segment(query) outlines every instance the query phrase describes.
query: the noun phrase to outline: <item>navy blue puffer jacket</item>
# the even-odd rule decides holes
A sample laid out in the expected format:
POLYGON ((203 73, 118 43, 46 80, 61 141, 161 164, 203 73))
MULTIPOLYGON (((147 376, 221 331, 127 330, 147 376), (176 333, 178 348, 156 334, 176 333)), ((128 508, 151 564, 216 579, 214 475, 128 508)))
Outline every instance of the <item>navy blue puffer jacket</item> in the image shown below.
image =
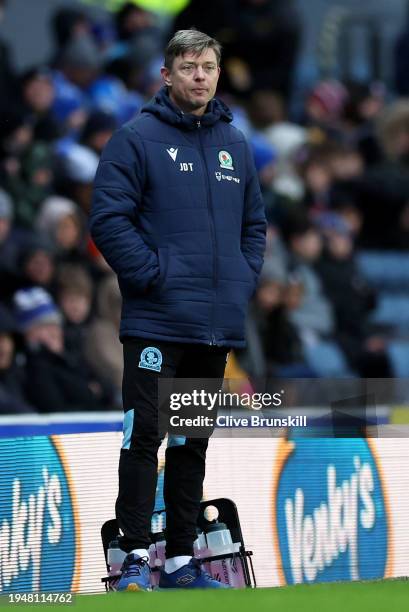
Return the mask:
POLYGON ((213 99, 203 117, 185 114, 174 106, 164 87, 134 120, 117 131, 104 149, 96 176, 90 227, 95 243, 118 276, 123 302, 120 337, 136 336, 173 342, 214 344, 235 347, 244 346, 244 324, 248 301, 254 290, 262 264, 265 241, 265 213, 251 153, 241 132, 229 124, 233 116, 221 101, 213 99))

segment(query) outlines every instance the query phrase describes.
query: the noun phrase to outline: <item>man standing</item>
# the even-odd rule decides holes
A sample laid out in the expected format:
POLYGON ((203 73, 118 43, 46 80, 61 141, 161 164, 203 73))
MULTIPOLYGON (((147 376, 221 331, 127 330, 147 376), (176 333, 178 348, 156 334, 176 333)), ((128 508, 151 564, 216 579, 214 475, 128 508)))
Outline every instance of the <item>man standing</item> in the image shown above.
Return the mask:
MULTIPOLYGON (((222 378, 229 349, 244 346, 244 323, 248 302, 255 288, 262 263, 265 240, 265 216, 256 173, 250 152, 242 134, 230 124, 232 116, 228 108, 214 96, 220 71, 220 44, 196 29, 178 31, 165 49, 165 65, 161 70, 165 85, 135 119, 116 132, 103 152, 96 178, 90 225, 94 241, 118 276, 123 302, 120 336, 124 346, 123 400, 124 404, 124 435, 119 464, 119 492, 116 504, 116 514, 121 531, 120 546, 126 553, 119 590, 149 589, 149 569, 146 562, 151 517, 154 506, 157 477, 157 452, 161 441, 158 432, 158 378, 222 378)), ((166 562, 159 586, 163 588, 217 588, 223 586, 204 572, 192 557, 204 476, 207 439, 170 437, 166 453, 164 493, 167 529, 166 562)))

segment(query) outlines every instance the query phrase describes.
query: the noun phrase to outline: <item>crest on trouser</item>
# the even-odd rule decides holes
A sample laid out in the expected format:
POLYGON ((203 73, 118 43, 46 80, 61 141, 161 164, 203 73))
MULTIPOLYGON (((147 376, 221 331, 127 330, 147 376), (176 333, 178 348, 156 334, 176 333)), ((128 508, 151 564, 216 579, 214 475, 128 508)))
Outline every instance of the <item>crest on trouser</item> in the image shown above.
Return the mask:
POLYGON ((162 359, 162 353, 158 348, 154 347, 146 347, 142 352, 140 358, 139 367, 159 372, 161 371, 162 359))

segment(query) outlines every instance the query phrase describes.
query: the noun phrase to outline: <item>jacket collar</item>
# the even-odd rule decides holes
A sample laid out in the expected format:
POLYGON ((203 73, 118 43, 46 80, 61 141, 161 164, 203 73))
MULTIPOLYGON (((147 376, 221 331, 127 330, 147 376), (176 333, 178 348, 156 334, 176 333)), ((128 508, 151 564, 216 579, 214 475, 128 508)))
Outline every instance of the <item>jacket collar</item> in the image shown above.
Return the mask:
POLYGON ((199 120, 202 127, 210 127, 220 120, 227 122, 231 122, 233 118, 232 114, 228 107, 218 98, 213 98, 208 104, 206 111, 201 117, 191 114, 185 113, 175 106, 169 97, 168 88, 164 86, 158 92, 152 100, 141 109, 141 113, 149 113, 157 116, 160 120, 185 130, 193 130, 197 128, 199 120))

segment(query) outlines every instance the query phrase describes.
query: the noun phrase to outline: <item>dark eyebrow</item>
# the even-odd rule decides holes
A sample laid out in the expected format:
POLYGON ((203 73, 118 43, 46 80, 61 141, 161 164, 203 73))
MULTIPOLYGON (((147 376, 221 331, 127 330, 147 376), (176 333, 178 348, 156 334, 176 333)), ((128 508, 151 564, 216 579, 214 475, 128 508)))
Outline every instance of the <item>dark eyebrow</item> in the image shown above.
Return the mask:
MULTIPOLYGON (((183 60, 182 65, 191 65, 195 66, 199 65, 195 62, 189 61, 184 61, 183 60)), ((203 64, 205 65, 216 65, 216 62, 214 61, 208 61, 203 64)))

